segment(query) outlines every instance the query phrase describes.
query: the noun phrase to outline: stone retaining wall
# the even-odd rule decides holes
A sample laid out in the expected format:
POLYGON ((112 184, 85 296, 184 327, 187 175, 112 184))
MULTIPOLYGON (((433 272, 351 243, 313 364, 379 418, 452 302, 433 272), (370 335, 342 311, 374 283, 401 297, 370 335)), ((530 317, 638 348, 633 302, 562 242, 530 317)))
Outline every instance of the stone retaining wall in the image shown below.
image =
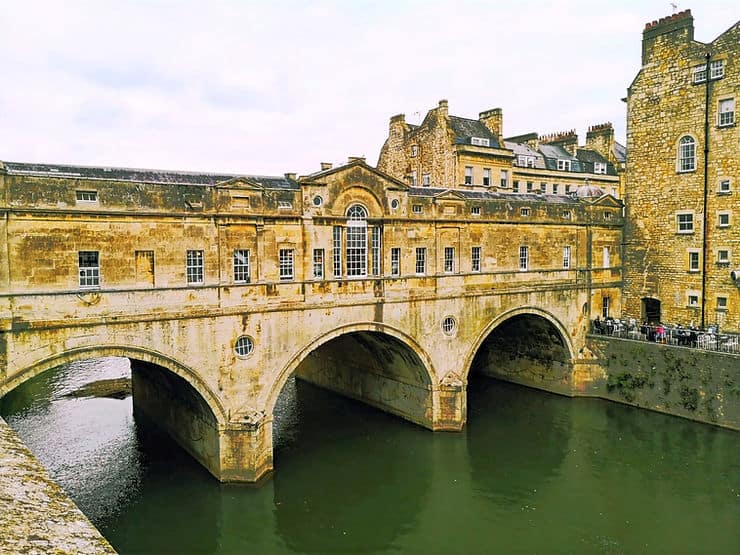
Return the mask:
POLYGON ((604 371, 603 379, 596 380, 586 394, 733 429, 740 430, 740 356, 736 355, 676 346, 603 337, 589 336, 586 345, 598 359, 604 371))
POLYGON ((18 553, 31 554, 53 553, 66 554, 115 554, 114 550, 62 489, 51 479, 46 470, 21 441, 4 420, 0 417, 0 553, 14 554, 18 553))

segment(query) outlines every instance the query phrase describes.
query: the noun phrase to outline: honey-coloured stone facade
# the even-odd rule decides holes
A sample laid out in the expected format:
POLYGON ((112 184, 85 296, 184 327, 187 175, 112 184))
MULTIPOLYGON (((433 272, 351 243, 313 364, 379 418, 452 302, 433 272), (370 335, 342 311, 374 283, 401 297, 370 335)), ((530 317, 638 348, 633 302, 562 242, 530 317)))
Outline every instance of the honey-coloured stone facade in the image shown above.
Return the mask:
POLYGON ((624 314, 641 319, 707 327, 714 324, 724 331, 740 331, 740 280, 732 280, 731 271, 740 267, 740 201, 738 177, 740 173, 740 135, 738 131, 736 109, 740 88, 740 68, 737 61, 740 48, 740 24, 736 23, 712 42, 706 44, 694 40, 693 16, 687 10, 646 25, 643 33, 642 66, 627 92, 627 144, 628 152, 625 200, 626 205, 624 314))

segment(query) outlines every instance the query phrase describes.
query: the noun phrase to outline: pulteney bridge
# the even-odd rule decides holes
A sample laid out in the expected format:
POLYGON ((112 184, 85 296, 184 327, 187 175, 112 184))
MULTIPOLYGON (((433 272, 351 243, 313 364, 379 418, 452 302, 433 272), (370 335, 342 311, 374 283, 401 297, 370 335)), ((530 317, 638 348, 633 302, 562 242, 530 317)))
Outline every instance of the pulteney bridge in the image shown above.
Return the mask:
POLYGON ((3 253, 0 277, 0 397, 39 373, 69 362, 105 356, 127 356, 132 362, 135 411, 149 415, 221 481, 255 481, 272 469, 272 414, 283 385, 293 375, 412 421, 431 430, 460 430, 466 422, 466 386, 471 370, 570 396, 587 392, 591 381, 604 375, 584 348, 590 317, 618 307, 621 207, 611 196, 579 198, 411 188, 356 160, 300 179, 204 175, 6 163, 0 170, 3 253), (601 253, 611 247, 611 263, 602 264, 601 253))

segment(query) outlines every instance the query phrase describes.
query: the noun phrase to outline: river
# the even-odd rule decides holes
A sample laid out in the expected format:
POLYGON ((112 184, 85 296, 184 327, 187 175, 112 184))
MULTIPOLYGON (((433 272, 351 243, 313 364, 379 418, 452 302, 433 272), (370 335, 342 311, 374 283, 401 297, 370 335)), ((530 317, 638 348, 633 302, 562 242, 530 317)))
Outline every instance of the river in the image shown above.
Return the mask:
POLYGON ((275 475, 258 487, 220 484, 182 450, 146 422, 133 420, 131 400, 76 398, 64 395, 90 381, 129 375, 128 359, 106 358, 67 365, 39 376, 4 397, 0 412, 119 553, 224 553, 531 554, 740 554, 740 437, 738 433, 595 399, 571 399, 487 379, 472 380, 469 386, 468 423, 463 433, 433 433, 395 417, 300 382, 290 381, 281 395, 275 417, 275 475))

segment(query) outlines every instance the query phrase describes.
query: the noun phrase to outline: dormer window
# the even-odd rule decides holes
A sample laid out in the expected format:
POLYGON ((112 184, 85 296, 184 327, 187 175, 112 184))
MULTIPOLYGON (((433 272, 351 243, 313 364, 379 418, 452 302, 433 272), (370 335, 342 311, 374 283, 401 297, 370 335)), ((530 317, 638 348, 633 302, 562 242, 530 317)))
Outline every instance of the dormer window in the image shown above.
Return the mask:
POLYGON ((486 147, 490 146, 490 141, 488 138, 472 137, 471 138, 471 144, 473 145, 482 146, 486 146, 486 147))
POLYGON ((607 172, 607 167, 606 163, 600 162, 595 162, 594 165, 594 173, 597 174, 606 174, 607 172))
POLYGON ((76 198, 77 202, 98 202, 97 191, 91 191, 78 190, 76 193, 76 198))
POLYGON ((557 162, 557 169, 561 171, 570 171, 571 169, 571 160, 563 159, 558 159, 557 162))
POLYGON ((412 145, 411 148, 411 157, 417 157, 418 155, 418 145, 412 145))
POLYGON ((535 167, 535 159, 533 156, 519 155, 517 157, 517 165, 521 167, 535 167))

